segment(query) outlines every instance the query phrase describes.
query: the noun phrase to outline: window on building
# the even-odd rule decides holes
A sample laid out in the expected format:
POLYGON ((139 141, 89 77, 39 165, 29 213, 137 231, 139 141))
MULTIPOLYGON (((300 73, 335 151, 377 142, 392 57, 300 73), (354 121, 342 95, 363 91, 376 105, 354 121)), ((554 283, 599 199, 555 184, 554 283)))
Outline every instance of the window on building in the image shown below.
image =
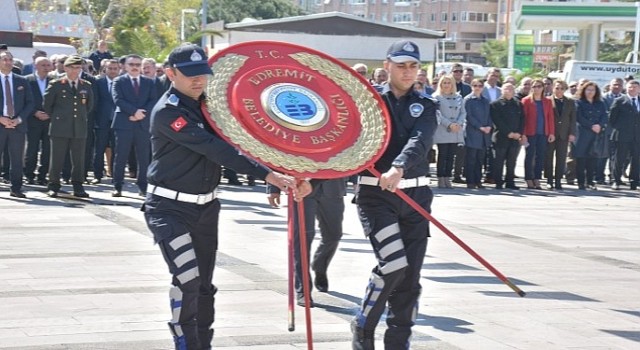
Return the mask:
POLYGON ((366 0, 351 0, 351 4, 360 5, 366 4, 366 0))
POLYGON ((448 13, 446 12, 442 12, 441 15, 441 22, 447 22, 448 20, 448 13))
POLYGON ((470 51, 471 49, 471 43, 467 42, 466 44, 465 42, 465 50, 470 51))
POLYGON ((457 13, 453 12, 451 14, 451 21, 453 22, 457 22, 458 18, 457 13))
POLYGON ((402 6, 406 6, 410 5, 411 1, 412 0, 395 0, 394 4, 397 5, 402 6))
POLYGON ((460 21, 462 22, 466 22, 467 20, 467 12, 465 11, 461 11, 460 14, 460 21))
POLYGON ((382 22, 388 22, 388 16, 385 12, 383 15, 382 13, 382 19, 381 17, 382 22))
POLYGON ((411 22, 413 21, 413 17, 411 12, 403 12, 399 13, 394 13, 393 16, 393 22, 396 23, 406 23, 411 22))
POLYGON ((431 13, 430 16, 430 22, 436 22, 436 15, 435 13, 431 13))

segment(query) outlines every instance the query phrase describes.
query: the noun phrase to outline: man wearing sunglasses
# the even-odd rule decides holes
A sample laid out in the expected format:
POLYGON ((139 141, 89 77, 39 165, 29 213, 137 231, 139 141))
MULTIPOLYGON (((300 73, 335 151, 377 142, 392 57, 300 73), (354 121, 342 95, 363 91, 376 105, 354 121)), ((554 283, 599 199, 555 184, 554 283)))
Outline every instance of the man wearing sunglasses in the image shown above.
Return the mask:
POLYGON ((114 189, 111 194, 114 197, 121 197, 124 183, 124 172, 132 147, 134 147, 138 166, 137 178, 136 182, 141 196, 146 194, 147 181, 146 174, 150 159, 150 138, 149 129, 150 125, 148 116, 157 100, 156 86, 152 80, 142 75, 142 57, 135 55, 128 55, 125 59, 125 68, 126 74, 120 76, 115 79, 113 84, 112 93, 116 108, 112 124, 115 137, 115 143, 113 177, 114 189))

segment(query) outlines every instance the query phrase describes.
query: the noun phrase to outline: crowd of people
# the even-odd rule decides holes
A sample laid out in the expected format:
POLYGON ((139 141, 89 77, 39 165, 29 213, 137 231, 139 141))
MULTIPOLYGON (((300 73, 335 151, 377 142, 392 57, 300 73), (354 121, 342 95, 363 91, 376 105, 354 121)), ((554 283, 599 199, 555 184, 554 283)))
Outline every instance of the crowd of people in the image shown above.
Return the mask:
MULTIPOLYGON (((638 189, 639 179, 638 164, 640 160, 640 113, 634 108, 640 82, 632 76, 619 77, 602 87, 586 78, 568 83, 560 79, 524 77, 518 83, 513 76, 502 77, 499 69, 491 67, 483 79, 476 79, 473 69, 456 62, 448 71, 439 71, 430 83, 427 70, 420 70, 413 87, 418 91, 435 98, 439 102, 438 125, 434 138, 437 154, 435 158, 437 183, 438 188, 454 188, 453 183, 466 184, 467 189, 482 189, 488 184, 500 189, 518 190, 515 170, 518 157, 524 147, 524 182, 527 189, 563 190, 563 184, 576 185, 579 190, 596 190, 599 185, 608 185, 615 191, 627 186, 632 190, 638 189)), ((385 84, 382 68, 376 68, 369 81, 380 92, 385 84)), ((353 69, 367 77, 367 66, 358 63, 353 69)))
POLYGON ((13 59, 10 49, 5 46, 0 50, 4 108, 0 132, 1 174, 3 182, 11 184, 10 196, 23 198, 27 195, 22 191, 22 184, 47 186, 49 196, 56 197, 64 184, 71 184, 74 197, 88 197, 83 184, 100 184, 105 176, 112 177, 113 189, 111 196, 121 197, 126 167, 129 171, 128 176, 135 179, 141 197, 146 193, 146 175, 150 157, 149 114, 160 97, 171 85, 164 75, 164 67, 153 60, 133 54, 117 58, 110 53, 106 42, 101 41, 96 51, 86 58, 75 55, 50 55, 38 49, 34 54, 32 63, 22 66, 13 59))
MULTIPOLYGON (((304 223, 295 222, 295 231, 304 224, 310 248, 317 217, 323 240, 311 263, 315 276, 313 285, 325 293, 329 287, 327 268, 341 238, 344 207, 335 205, 347 193, 343 179, 296 182, 293 177, 278 173, 239 154, 233 146, 220 139, 208 125, 204 126, 204 87, 211 72, 204 51, 195 45, 182 45, 171 52, 166 69, 151 59, 132 54, 115 59, 101 41, 97 51, 86 58, 35 52, 32 65, 17 67, 9 48, 0 48, 0 79, 2 83, 2 110, 0 133, 3 178, 11 185, 10 196, 24 199, 22 184, 47 186, 47 196, 58 197, 63 184, 70 184, 76 197, 88 197, 83 184, 97 184, 111 176, 113 198, 122 196, 126 168, 135 179, 139 195, 145 197, 144 215, 172 275, 170 327, 177 349, 211 349, 215 287, 212 282, 217 250, 219 202, 215 196, 223 165, 274 185, 268 200, 277 206, 280 189, 289 188, 305 204, 304 223)), ((393 193, 400 188, 427 212, 434 197, 429 185, 430 150, 435 144, 437 187, 447 189, 461 182, 474 191, 493 183, 497 189, 517 190, 515 167, 521 149, 525 147, 524 180, 528 189, 542 189, 542 179, 548 189, 563 190, 562 178, 584 191, 609 182, 613 190, 620 190, 627 167, 630 190, 637 190, 640 155, 640 82, 632 78, 612 80, 604 93, 597 84, 586 79, 576 82, 525 77, 518 82, 493 67, 482 80, 475 77, 473 70, 456 63, 449 72, 440 72, 430 85, 427 71, 421 69, 419 47, 411 41, 398 41, 388 48, 383 67, 373 70, 370 81, 391 113, 391 142, 374 166, 380 177, 370 169, 358 174, 355 200, 359 217, 376 259, 362 302, 351 324, 354 350, 374 349, 374 332, 387 306, 391 310, 384 339, 386 348, 407 349, 421 290, 419 282, 429 235, 429 223, 393 193)), ((296 248, 295 280, 298 305, 314 306, 312 298, 303 295, 301 257, 296 248)), ((368 67, 358 63, 352 69, 369 79, 368 67)))

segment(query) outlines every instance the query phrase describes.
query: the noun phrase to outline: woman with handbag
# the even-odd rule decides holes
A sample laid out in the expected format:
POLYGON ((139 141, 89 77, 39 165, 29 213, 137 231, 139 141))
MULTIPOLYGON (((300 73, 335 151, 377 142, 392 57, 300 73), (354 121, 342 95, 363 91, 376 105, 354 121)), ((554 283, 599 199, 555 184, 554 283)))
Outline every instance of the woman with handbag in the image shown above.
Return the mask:
POLYGON ((580 190, 591 189, 596 190, 594 179, 595 166, 599 156, 598 152, 604 151, 597 148, 604 144, 604 140, 602 139, 607 122, 607 109, 606 105, 601 98, 601 92, 598 86, 595 82, 589 82, 582 85, 579 89, 577 95, 578 98, 576 103, 577 113, 578 134, 573 152, 573 155, 576 160, 576 167, 578 186, 580 190))

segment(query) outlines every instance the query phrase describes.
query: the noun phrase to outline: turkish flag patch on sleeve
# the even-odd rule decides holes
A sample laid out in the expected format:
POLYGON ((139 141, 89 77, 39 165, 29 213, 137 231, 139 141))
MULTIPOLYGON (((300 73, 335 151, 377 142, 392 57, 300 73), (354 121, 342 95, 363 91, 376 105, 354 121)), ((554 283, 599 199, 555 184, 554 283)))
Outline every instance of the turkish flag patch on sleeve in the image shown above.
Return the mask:
POLYGON ((171 123, 171 125, 170 125, 173 130, 177 132, 187 125, 187 121, 181 116, 178 117, 178 118, 171 123))

